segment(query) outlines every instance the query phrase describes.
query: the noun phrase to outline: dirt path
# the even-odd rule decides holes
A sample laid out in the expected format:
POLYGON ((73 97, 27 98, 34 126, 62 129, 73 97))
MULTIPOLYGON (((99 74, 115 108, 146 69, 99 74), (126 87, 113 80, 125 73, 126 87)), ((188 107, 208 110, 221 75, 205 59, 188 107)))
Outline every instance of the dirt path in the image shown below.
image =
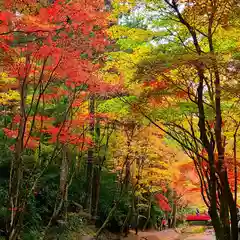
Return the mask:
POLYGON ((123 238, 123 240, 215 240, 215 237, 211 234, 210 233, 194 234, 184 233, 186 234, 180 234, 175 231, 171 229, 163 231, 156 231, 140 232, 137 237, 134 233, 131 233, 127 238, 123 238))
POLYGON ((207 230, 205 233, 199 234, 191 234, 190 236, 186 236, 186 237, 182 239, 184 240, 216 240, 215 235, 213 229, 211 229, 207 230))
POLYGON ((170 230, 160 231, 155 231, 139 232, 138 236, 137 237, 134 233, 130 233, 128 237, 123 239, 124 240, 179 240, 180 234, 175 231, 171 229, 170 230))
POLYGON ((141 240, 144 239, 151 240, 178 240, 180 235, 180 234, 175 231, 171 229, 168 230, 160 231, 142 232, 140 232, 139 235, 141 240), (144 238, 145 236, 145 239, 144 238))
POLYGON ((215 240, 215 237, 211 235, 203 234, 198 234, 190 236, 189 236, 183 239, 184 240, 215 240))

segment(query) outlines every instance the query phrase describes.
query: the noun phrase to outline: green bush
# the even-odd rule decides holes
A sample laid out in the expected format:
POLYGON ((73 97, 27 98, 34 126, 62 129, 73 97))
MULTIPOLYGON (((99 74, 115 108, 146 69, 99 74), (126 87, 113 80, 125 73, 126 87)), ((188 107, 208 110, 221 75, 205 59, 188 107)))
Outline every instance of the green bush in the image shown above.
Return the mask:
POLYGON ((41 232, 37 229, 31 228, 33 229, 28 229, 28 231, 25 231, 22 235, 22 240, 37 240, 41 239, 41 232))

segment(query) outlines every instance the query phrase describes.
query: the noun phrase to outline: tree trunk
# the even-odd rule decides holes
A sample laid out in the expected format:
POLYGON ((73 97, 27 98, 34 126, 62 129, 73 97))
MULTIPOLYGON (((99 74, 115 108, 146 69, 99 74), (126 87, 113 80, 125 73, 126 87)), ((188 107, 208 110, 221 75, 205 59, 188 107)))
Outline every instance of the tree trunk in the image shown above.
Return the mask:
MULTIPOLYGON (((18 135, 16 140, 15 149, 15 154, 13 160, 12 158, 11 166, 9 184, 9 207, 11 210, 11 218, 9 222, 7 222, 7 235, 9 240, 16 240, 20 234, 22 222, 22 217, 24 209, 23 208, 20 210, 21 206, 19 206, 24 204, 24 200, 22 203, 21 199, 23 192, 23 171, 22 156, 24 149, 24 138, 26 126, 27 119, 26 112, 26 107, 27 87, 26 83, 27 77, 23 78, 25 79, 20 79, 20 117, 21 115, 18 131, 18 135)), ((26 64, 29 64, 30 58, 26 56, 26 64)))
POLYGON ((131 174, 131 165, 130 160, 127 156, 126 163, 125 172, 125 176, 126 176, 124 180, 125 180, 125 187, 127 190, 130 182, 131 174))
POLYGON ((171 228, 176 228, 176 222, 177 210, 177 206, 175 202, 173 205, 173 211, 171 224, 171 228))
POLYGON ((96 119, 95 128, 95 142, 96 150, 95 154, 98 155, 95 159, 93 172, 92 195, 92 215, 95 219, 97 217, 98 209, 99 198, 100 190, 100 186, 101 170, 103 162, 102 158, 100 155, 101 148, 100 145, 100 133, 101 135, 100 128, 100 119, 98 118, 96 119))
POLYGON ((61 214, 64 219, 65 219, 67 214, 68 198, 68 188, 69 166, 69 162, 67 148, 66 146, 63 146, 62 151, 62 160, 60 170, 59 190, 59 195, 60 197, 59 202, 57 198, 56 201, 54 211, 50 220, 48 224, 47 228, 49 227, 53 219, 56 220, 61 214))
POLYGON ((92 190, 92 215, 95 219, 97 217, 98 209, 99 200, 100 188, 101 169, 100 166, 96 166, 94 167, 93 182, 93 186, 94 186, 92 190))
POLYGON ((237 170, 237 136, 238 130, 240 126, 240 122, 239 122, 236 127, 234 135, 234 144, 233 148, 234 158, 234 194, 235 204, 237 208, 237 187, 238 183, 237 170))
POLYGON ((214 229, 216 233, 216 237, 220 240, 223 239, 224 234, 222 226, 217 210, 217 194, 216 196, 217 188, 217 182, 216 171, 214 154, 213 143, 209 141, 207 134, 205 119, 205 114, 203 102, 203 90, 204 74, 202 66, 198 66, 195 68, 197 68, 199 79, 199 83, 197 91, 198 99, 199 122, 198 124, 200 133, 200 138, 203 143, 204 146, 207 151, 209 164, 210 176, 209 187, 208 185, 210 196, 210 204, 211 208, 210 212, 213 225, 214 229))
POLYGON ((63 146, 63 154, 61 167, 60 178, 60 186, 61 200, 62 204, 60 211, 59 209, 59 213, 62 209, 63 213, 63 217, 65 218, 67 213, 68 197, 68 183, 69 169, 68 154, 67 150, 68 151, 66 146, 63 146))
POLYGON ((97 240, 99 236, 104 229, 107 225, 113 214, 117 208, 119 203, 119 201, 117 202, 115 202, 106 219, 101 227, 97 232, 96 234, 96 238, 97 240))
POLYGON ((228 205, 227 201, 226 201, 224 196, 223 193, 220 197, 220 207, 221 205, 220 212, 220 217, 223 224, 224 236, 225 239, 229 239, 230 235, 230 227, 229 220, 228 205))
MULTIPOLYGON (((121 234, 123 234, 126 229, 128 232, 129 228, 129 226, 128 228, 129 224, 132 214, 132 208, 131 206, 128 210, 126 218, 124 220, 123 224, 121 228, 121 234)), ((124 234, 126 235, 129 233, 127 232, 124 234)))
POLYGON ((224 186, 226 191, 226 195, 223 196, 226 197, 227 197, 227 201, 230 212, 231 228, 231 239, 233 240, 237 240, 238 238, 238 227, 237 214, 237 210, 234 199, 233 195, 231 191, 229 183, 228 178, 227 172, 225 170, 224 176, 225 186, 224 186))
MULTIPOLYGON (((92 192, 93 184, 92 186, 93 180, 93 168, 94 152, 94 148, 92 147, 90 147, 88 151, 87 169, 86 180, 86 187, 85 194, 86 192, 85 201, 85 208, 90 214, 92 211, 92 192)), ((91 95, 89 101, 89 111, 90 119, 89 128, 89 132, 93 140, 94 140, 95 119, 95 99, 93 95, 91 95)))
POLYGON ((152 197, 150 193, 148 194, 150 194, 148 204, 148 212, 147 219, 144 225, 143 230, 144 231, 146 229, 151 217, 151 211, 152 201, 152 197))

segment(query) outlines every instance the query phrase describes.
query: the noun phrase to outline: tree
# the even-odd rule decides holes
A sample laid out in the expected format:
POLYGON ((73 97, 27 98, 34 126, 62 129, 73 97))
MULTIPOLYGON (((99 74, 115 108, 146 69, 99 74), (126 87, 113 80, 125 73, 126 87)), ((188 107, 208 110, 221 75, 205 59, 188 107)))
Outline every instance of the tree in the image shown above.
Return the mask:
MULTIPOLYGON (((237 227, 236 208, 228 179, 228 175, 225 161, 225 138, 223 134, 222 121, 221 84, 224 80, 220 72, 220 61, 217 56, 220 52, 216 48, 214 35, 217 30, 231 10, 231 3, 228 2, 230 8, 224 8, 222 1, 209 2, 205 5, 198 3, 186 6, 183 13, 180 12, 178 3, 174 1, 165 1, 168 7, 174 12, 174 16, 187 30, 192 40, 192 42, 186 46, 191 48, 197 56, 196 60, 192 59, 192 70, 197 78, 197 88, 191 87, 191 81, 187 82, 184 88, 190 99, 196 106, 198 122, 197 128, 193 128, 195 121, 193 115, 186 118, 189 122, 189 129, 178 123, 171 123, 166 125, 172 134, 194 161, 201 180, 202 188, 207 196, 207 201, 204 194, 202 195, 210 209, 210 213, 216 233, 217 239, 237 239, 237 227), (214 122, 214 130, 210 125, 209 121, 206 114, 207 104, 211 105, 214 122), (199 29, 190 14, 194 11, 197 20, 202 19, 206 25, 199 29), (204 6, 207 10, 207 17, 201 17, 201 13, 197 11, 204 6), (202 155, 199 156, 199 148, 204 148, 208 154, 206 158, 202 155), (204 87, 208 87, 209 100, 205 99, 204 87), (207 64, 204 58, 206 55, 206 50, 210 56, 210 63, 207 64), (207 163, 207 174, 200 165, 206 161, 207 163), (202 41, 208 42, 208 49, 202 46, 202 41), (230 230, 228 212, 230 211, 231 220, 231 234, 230 230), (204 40, 199 40, 199 35, 202 35, 204 40), (224 11, 224 14, 220 16, 220 11, 224 11)), ((168 78, 168 74, 161 74, 167 81, 171 83, 172 79, 168 78)), ((187 78, 183 75, 184 81, 187 78)))
MULTIPOLYGON (((9 78, 15 78, 16 84, 16 90, 19 94, 18 105, 20 114, 15 116, 10 127, 3 130, 7 136, 15 139, 14 147, 12 147, 13 153, 11 172, 9 183, 9 204, 11 211, 11 216, 8 223, 8 239, 17 239, 21 231, 23 215, 28 198, 46 166, 40 172, 35 168, 36 174, 27 176, 23 167, 24 159, 23 155, 28 152, 32 153, 38 149, 40 157, 41 146, 49 141, 55 146, 49 161, 50 163, 59 153, 63 151, 65 162, 67 150, 71 145, 81 149, 82 143, 86 141, 86 137, 82 138, 82 132, 75 130, 83 123, 78 115, 74 113, 83 99, 82 92, 86 84, 88 91, 93 91, 98 78, 94 73, 99 66, 84 58, 89 57, 105 49, 107 42, 104 35, 105 19, 105 13, 100 11, 102 1, 94 1, 87 5, 81 1, 71 1, 67 3, 63 1, 57 1, 40 8, 36 1, 27 1, 27 6, 23 1, 6 2, 5 8, 0 14, 1 18, 0 33, 1 52, 7 56, 3 62, 3 68, 9 78), (57 99, 66 103, 61 119, 52 119, 48 117, 46 101, 50 98, 52 104, 56 104, 57 99), (26 182, 33 184, 25 190, 26 182), (85 4, 85 10, 82 9, 82 4, 85 4), (27 97, 30 97, 30 102, 27 102, 27 97), (21 12, 15 14, 16 9, 21 12), (95 20, 91 21, 93 16, 95 20)), ((66 197, 65 188, 67 166, 62 162, 62 169, 66 174, 62 177, 60 187, 64 198, 66 197)))

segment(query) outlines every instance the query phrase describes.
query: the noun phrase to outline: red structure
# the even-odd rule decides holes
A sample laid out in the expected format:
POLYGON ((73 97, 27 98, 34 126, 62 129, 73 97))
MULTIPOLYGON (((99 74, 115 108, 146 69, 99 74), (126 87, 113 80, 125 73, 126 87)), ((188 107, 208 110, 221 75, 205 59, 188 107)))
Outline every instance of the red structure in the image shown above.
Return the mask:
POLYGON ((207 221, 211 220, 210 216, 205 214, 200 215, 202 214, 198 215, 187 215, 186 218, 187 221, 207 221))

